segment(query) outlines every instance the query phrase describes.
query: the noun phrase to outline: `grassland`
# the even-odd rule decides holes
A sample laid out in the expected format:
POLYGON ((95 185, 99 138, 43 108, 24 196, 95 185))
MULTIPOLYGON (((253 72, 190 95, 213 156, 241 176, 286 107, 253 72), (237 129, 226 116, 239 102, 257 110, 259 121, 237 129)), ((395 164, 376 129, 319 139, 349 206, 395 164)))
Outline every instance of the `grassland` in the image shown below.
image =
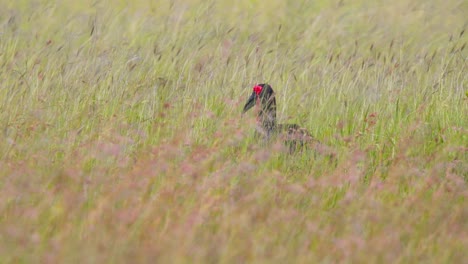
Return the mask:
POLYGON ((0 187, 0 263, 242 263, 246 262, 301 263, 465 263, 468 259, 468 139, 467 2, 459 0, 331 1, 144 1, 0 1, 0 187), (254 115, 239 115, 254 83, 269 82, 277 92, 280 121, 300 123, 336 152, 335 161, 309 151, 287 156, 281 143, 262 146, 253 139, 254 115))

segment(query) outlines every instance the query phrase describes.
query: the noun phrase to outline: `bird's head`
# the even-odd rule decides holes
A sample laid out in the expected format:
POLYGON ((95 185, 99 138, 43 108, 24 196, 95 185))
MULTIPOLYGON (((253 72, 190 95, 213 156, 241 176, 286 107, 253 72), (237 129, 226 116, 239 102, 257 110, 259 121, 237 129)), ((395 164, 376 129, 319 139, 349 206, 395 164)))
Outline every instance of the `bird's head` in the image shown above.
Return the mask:
POLYGON ((272 88, 269 84, 258 84, 253 87, 253 90, 251 95, 248 99, 243 109, 243 113, 247 112, 247 111, 255 105, 261 105, 263 110, 267 109, 271 107, 276 104, 274 101, 274 92, 272 88))

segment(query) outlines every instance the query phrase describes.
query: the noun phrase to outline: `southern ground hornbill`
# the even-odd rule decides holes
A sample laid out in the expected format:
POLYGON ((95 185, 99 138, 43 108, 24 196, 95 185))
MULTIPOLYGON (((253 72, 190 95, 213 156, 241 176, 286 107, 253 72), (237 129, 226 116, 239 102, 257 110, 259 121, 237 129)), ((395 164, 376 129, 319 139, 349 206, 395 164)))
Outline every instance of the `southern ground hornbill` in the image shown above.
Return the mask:
POLYGON ((278 124, 276 116, 276 101, 274 92, 272 88, 269 84, 258 84, 253 87, 253 91, 246 103, 243 110, 243 114, 254 106, 257 112, 257 134, 267 140, 279 138, 283 140, 289 148, 290 153, 294 152, 299 149, 306 148, 311 148, 322 154, 330 154, 329 148, 317 141, 319 140, 314 139, 306 129, 302 128, 296 124, 278 124))

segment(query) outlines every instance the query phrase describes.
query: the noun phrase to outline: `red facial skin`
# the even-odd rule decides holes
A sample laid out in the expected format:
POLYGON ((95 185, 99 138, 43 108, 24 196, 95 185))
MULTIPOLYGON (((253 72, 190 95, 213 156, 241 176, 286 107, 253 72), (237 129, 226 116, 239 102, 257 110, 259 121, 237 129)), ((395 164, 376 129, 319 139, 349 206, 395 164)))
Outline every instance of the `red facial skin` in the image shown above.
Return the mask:
POLYGON ((263 88, 262 86, 257 85, 253 87, 253 91, 257 94, 258 97, 261 92, 263 88))

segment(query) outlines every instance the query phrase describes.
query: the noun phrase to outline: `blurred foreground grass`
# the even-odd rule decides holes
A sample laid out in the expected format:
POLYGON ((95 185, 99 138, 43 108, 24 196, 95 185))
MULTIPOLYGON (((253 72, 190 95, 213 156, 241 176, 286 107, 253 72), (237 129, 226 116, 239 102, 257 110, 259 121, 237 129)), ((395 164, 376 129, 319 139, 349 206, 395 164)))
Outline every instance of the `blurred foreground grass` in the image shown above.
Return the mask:
POLYGON ((467 261, 468 235, 468 139, 467 2, 459 0, 438 1, 286 1, 132 1, 1 1, 0 19, 0 263, 47 262, 58 263, 199 262, 255 262, 462 263, 467 261), (277 92, 279 119, 299 123, 338 153, 336 163, 308 151, 289 157, 280 143, 266 147, 255 144, 252 134, 255 117, 239 115, 254 83, 269 82, 277 92))

